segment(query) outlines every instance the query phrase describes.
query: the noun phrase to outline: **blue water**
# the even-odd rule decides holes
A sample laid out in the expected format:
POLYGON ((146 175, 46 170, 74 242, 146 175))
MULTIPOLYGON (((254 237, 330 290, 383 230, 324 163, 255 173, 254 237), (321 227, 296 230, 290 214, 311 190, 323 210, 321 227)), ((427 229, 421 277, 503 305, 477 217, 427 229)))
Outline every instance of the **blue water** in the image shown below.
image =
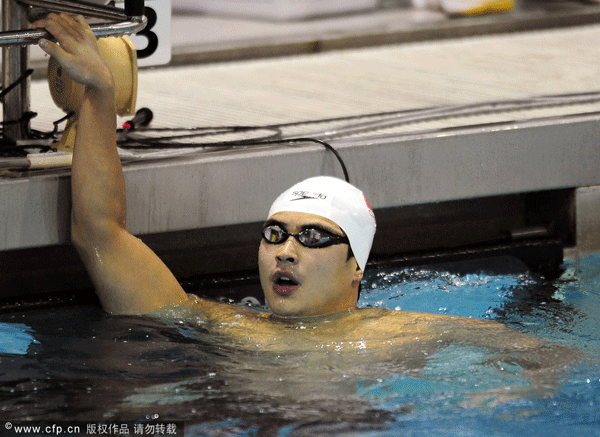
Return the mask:
MULTIPOLYGON (((398 416, 396 424, 388 431, 369 433, 363 435, 379 435, 427 436, 436 435, 469 436, 600 436, 600 256, 594 255, 577 262, 564 262, 562 278, 549 283, 526 272, 505 275, 473 274, 462 275, 425 268, 408 269, 400 272, 377 272, 372 283, 373 289, 360 304, 366 307, 381 307, 412 311, 421 311, 497 320, 516 329, 543 337, 551 341, 574 346, 587 353, 587 359, 571 372, 558 391, 546 399, 522 399, 489 408, 457 409, 451 398, 442 393, 460 396, 461 391, 450 385, 445 386, 430 379, 411 393, 406 393, 405 386, 395 381, 393 376, 386 379, 384 384, 404 387, 400 389, 385 387, 386 391, 395 393, 382 401, 385 408, 393 408, 395 402, 400 403, 417 399, 420 406, 409 414, 398 416)), ((463 361, 462 366, 468 369, 470 359, 462 352, 454 357, 448 349, 431 360, 446 363, 463 361)), ((439 380, 444 379, 439 372, 429 374, 439 380)), ((452 367, 455 372, 461 365, 452 367)))
POLYGON ((576 262, 564 262, 562 277, 550 282, 531 273, 516 260, 501 260, 503 274, 486 271, 460 273, 460 266, 446 265, 400 269, 382 269, 366 274, 359 306, 434 313, 496 320, 515 329, 583 350, 587 357, 561 379, 545 397, 522 395, 503 403, 473 402, 473 395, 497 389, 518 391, 529 386, 516 372, 500 372, 485 364, 486 350, 451 346, 431 357, 418 375, 397 371, 392 363, 357 364, 349 369, 337 363, 335 356, 323 358, 318 371, 308 370, 307 356, 279 356, 242 353, 199 329, 185 325, 173 327, 145 317, 110 317, 95 307, 78 307, 0 315, 0 435, 3 421, 140 421, 156 418, 185 421, 186 436, 502 436, 600 436, 600 256, 595 255, 576 262))

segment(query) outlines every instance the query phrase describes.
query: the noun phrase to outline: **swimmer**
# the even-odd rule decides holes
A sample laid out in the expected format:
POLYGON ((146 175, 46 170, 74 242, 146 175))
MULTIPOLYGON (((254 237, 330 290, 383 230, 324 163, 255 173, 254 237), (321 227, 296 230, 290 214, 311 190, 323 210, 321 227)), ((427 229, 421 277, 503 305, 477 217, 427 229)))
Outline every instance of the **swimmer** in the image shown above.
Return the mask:
MULTIPOLYGON (((33 25, 47 29, 56 39, 57 43, 41 40, 39 45, 48 54, 56 59, 73 80, 84 85, 85 89, 78 113, 78 124, 72 168, 72 199, 71 232, 72 241, 89 273, 104 309, 114 314, 134 314, 147 313, 169 305, 182 304, 190 299, 171 272, 145 244, 126 230, 126 203, 124 177, 116 146, 116 117, 114 105, 114 82, 110 71, 99 55, 95 36, 83 17, 51 14, 33 25)), ((259 265, 261 280, 269 306, 275 315, 282 317, 319 316, 356 308, 358 289, 375 231, 374 216, 361 191, 336 178, 322 177, 308 180, 287 191, 274 203, 264 228, 259 251, 259 265), (307 193, 303 199, 297 200, 299 191, 307 193)), ((196 306, 214 317, 216 303, 194 299, 196 306)))
POLYGON ((429 355, 450 343, 487 348, 512 356, 535 369, 544 368, 536 377, 544 380, 552 375, 551 369, 561 369, 572 360, 574 351, 510 329, 496 322, 438 315, 374 309, 356 309, 359 288, 376 228, 374 214, 361 191, 346 182, 328 177, 311 178, 292 187, 275 200, 263 228, 259 251, 259 277, 271 312, 258 312, 247 308, 211 301, 186 294, 175 277, 157 256, 141 241, 126 230, 126 203, 124 178, 116 146, 116 118, 114 100, 114 83, 110 71, 98 53, 95 37, 83 17, 51 14, 34 25, 46 28, 56 39, 58 44, 45 40, 40 41, 40 48, 56 59, 71 78, 86 87, 78 114, 78 127, 72 166, 72 241, 91 277, 103 308, 113 314, 164 314, 175 312, 181 317, 198 320, 217 329, 242 347, 262 347, 275 351, 324 348, 353 351, 368 349, 381 351, 386 357, 392 349, 395 356, 412 357, 423 364, 429 355))

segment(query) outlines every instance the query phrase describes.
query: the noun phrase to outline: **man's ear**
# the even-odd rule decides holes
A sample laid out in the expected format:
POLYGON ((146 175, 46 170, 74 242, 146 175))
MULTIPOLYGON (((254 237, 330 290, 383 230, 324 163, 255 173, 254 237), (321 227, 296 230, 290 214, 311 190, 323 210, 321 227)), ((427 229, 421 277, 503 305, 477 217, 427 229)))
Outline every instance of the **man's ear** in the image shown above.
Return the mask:
POLYGON ((356 270, 354 271, 353 278, 353 284, 358 283, 362 280, 363 276, 363 272, 361 268, 360 268, 357 263, 356 270))

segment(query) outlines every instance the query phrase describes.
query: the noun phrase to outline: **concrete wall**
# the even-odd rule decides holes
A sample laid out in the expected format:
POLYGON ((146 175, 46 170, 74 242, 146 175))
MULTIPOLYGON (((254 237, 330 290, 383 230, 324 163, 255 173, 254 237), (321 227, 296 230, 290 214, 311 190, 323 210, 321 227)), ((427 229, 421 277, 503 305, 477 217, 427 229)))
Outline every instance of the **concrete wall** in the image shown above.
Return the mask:
POLYGON ((591 186, 578 188, 575 193, 576 205, 576 224, 577 246, 577 253, 579 257, 584 257, 593 253, 600 252, 600 186, 591 186))
MULTIPOLYGON (((376 209, 549 190, 600 185, 600 162, 599 158, 600 114, 560 119, 455 129, 402 136, 363 138, 332 142, 344 159, 352 182, 364 191, 371 205, 376 209)), ((309 176, 328 174, 342 177, 340 166, 331 153, 319 146, 307 145, 300 147, 267 147, 201 155, 191 158, 125 166, 125 173, 128 195, 128 227, 132 233, 140 235, 261 222, 274 198, 293 183, 309 176)), ((54 174, 26 174, 0 180, 0 250, 7 250, 68 244, 70 181, 68 170, 54 174)), ((594 204, 586 202, 580 214, 590 216, 584 223, 593 223, 598 215, 593 212, 594 204)))

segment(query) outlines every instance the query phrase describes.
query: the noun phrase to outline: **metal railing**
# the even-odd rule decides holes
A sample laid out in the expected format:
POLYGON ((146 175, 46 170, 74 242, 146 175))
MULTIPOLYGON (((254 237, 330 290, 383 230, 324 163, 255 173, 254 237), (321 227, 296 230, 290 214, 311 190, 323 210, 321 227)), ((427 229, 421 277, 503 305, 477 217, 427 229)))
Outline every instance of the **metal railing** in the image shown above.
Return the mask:
POLYGON ((52 39, 51 35, 44 29, 29 29, 29 18, 33 16, 49 12, 63 12, 111 21, 90 26, 97 37, 103 37, 133 34, 143 29, 147 23, 144 13, 144 0, 125 0, 124 9, 84 1, 64 0, 2 0, 2 31, 0 35, 3 57, 2 73, 4 93, 2 102, 3 108, 3 137, 0 145, 13 144, 29 137, 29 115, 30 100, 29 93, 30 81, 28 75, 29 45, 37 44, 41 38, 52 39), (13 84, 17 85, 8 91, 13 84))

